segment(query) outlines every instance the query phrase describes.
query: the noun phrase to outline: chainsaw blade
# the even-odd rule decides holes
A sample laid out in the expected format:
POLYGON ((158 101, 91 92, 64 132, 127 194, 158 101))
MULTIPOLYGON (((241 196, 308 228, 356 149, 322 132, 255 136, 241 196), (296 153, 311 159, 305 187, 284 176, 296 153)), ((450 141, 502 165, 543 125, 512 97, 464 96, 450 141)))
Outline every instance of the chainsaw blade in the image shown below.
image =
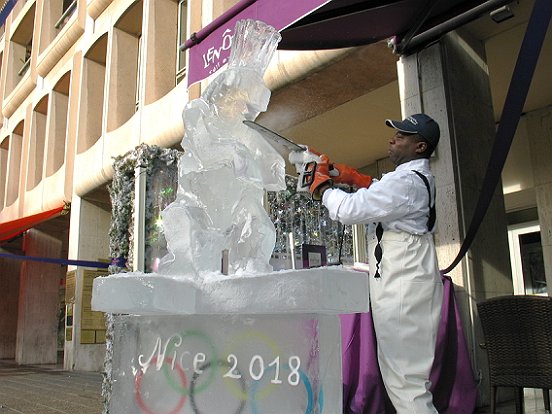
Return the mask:
POLYGON ((248 120, 244 120, 243 123, 249 127, 257 131, 271 143, 276 143, 280 146, 285 148, 290 151, 305 151, 306 149, 290 140, 271 130, 253 121, 248 120))

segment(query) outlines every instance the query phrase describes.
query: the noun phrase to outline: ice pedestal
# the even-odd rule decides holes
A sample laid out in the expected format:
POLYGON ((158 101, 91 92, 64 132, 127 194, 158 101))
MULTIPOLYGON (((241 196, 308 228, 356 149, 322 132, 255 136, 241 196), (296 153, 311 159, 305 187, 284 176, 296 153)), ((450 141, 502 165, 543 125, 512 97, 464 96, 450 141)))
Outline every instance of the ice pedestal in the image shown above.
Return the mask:
POLYGON ((215 276, 197 280, 151 274, 131 273, 98 278, 94 282, 92 309, 114 313, 112 392, 109 407, 110 414, 129 413, 248 413, 246 414, 342 413, 341 340, 338 314, 368 311, 368 278, 365 273, 334 267, 244 276, 215 276))

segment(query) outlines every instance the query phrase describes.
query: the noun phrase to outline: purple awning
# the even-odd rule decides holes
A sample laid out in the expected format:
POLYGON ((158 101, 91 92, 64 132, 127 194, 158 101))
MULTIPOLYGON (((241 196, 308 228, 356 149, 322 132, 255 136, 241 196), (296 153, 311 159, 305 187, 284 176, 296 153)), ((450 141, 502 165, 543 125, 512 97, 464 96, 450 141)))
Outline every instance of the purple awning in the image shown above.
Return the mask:
POLYGON ((199 81, 214 73, 225 64, 230 53, 231 41, 235 24, 239 20, 249 18, 266 22, 280 31, 329 1, 330 0, 277 0, 242 0, 221 16, 184 43, 183 49, 190 48, 187 76, 189 85, 199 81))
POLYGON ((349 47, 369 44, 391 37, 402 38, 421 33, 463 13, 484 5, 488 8, 496 7, 511 0, 338 0, 242 0, 233 7, 190 38, 182 45, 182 49, 191 49, 188 65, 188 86, 214 73, 225 64, 229 55, 234 26, 237 20, 248 18, 261 20, 271 25, 281 32, 282 38, 278 48, 293 50, 311 50, 349 47))

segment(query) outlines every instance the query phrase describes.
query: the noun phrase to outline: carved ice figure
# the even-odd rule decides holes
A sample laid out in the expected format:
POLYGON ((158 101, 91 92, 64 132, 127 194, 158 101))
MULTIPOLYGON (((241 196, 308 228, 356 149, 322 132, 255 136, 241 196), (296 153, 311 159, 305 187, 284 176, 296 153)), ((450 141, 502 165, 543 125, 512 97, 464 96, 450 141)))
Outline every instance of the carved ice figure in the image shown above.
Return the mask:
POLYGON ((185 151, 179 162, 179 185, 176 200, 162 212, 163 224, 169 252, 160 263, 159 273, 196 277, 221 270, 222 250, 228 250, 229 274, 271 272, 269 261, 275 242, 275 229, 262 204, 265 190, 276 191, 285 189, 285 161, 258 133, 243 124, 243 120, 253 120, 268 107, 270 92, 262 78, 281 37, 274 28, 262 22, 247 19, 237 22, 228 67, 211 82, 201 97, 188 103, 183 112, 185 133, 182 145, 185 151))

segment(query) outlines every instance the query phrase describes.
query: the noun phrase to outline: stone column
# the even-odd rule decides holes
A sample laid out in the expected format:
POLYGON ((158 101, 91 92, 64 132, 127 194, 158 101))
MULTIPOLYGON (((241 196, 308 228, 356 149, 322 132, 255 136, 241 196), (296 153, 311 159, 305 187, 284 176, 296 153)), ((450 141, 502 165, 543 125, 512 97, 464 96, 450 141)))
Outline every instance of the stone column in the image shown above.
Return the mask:
MULTIPOLYGON (((105 341, 102 335, 103 321, 98 321, 98 315, 90 313, 91 287, 92 279, 101 274, 107 274, 107 270, 99 271, 89 268, 68 266, 67 290, 71 287, 71 292, 66 293, 66 337, 64 359, 64 368, 68 370, 101 371, 103 365, 105 352, 105 341)), ((69 245, 69 257, 73 259, 95 261, 109 259, 109 229, 111 217, 111 213, 73 194, 72 200, 69 245)))
MULTIPOLYGON (((15 359, 18 364, 57 364, 57 344, 60 280, 63 275, 61 265, 29 261, 24 261, 21 266, 18 311, 17 333, 15 359)), ((26 256, 57 258, 61 258, 62 246, 61 241, 37 230, 31 229, 24 236, 24 250, 26 256)))
MULTIPOLYGON (((437 185, 437 232, 435 236, 440 268, 445 269, 456 257, 471 221, 486 170, 495 133, 495 127, 487 68, 482 45, 469 43, 455 33, 447 35, 438 43, 410 56, 402 57, 398 65, 402 112, 407 115, 422 111, 433 117, 441 126, 441 141, 431 162, 437 185)), ((486 375, 485 355, 478 345, 482 340, 476 317, 476 302, 487 297, 513 293, 509 259, 507 235, 507 225, 501 184, 499 183, 490 207, 468 254, 450 274, 456 286, 456 296, 462 312, 465 330, 476 375, 486 375)))
POLYGON ((548 295, 552 297, 552 164, 549 156, 552 145, 552 107, 547 107, 527 114, 527 126, 529 134, 529 140, 535 187, 543 253, 545 268, 545 273, 548 290, 548 295))

